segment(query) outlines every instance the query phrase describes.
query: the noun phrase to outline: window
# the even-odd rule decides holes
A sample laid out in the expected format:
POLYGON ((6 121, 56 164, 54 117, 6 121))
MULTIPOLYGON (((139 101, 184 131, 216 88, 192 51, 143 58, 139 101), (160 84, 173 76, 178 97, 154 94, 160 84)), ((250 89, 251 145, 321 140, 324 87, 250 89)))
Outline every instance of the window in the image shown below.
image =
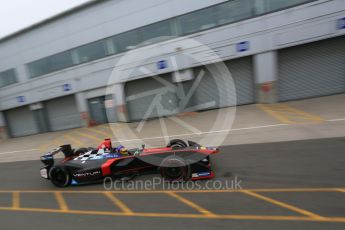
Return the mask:
POLYGON ((30 77, 32 78, 46 74, 51 72, 51 68, 50 63, 48 59, 49 58, 43 58, 45 59, 38 60, 28 64, 29 74, 30 72, 30 77))
POLYGON ((113 39, 112 40, 116 51, 114 52, 118 53, 123 52, 135 47, 139 42, 139 37, 138 30, 134 30, 132 31, 126 32, 113 37, 113 39))
POLYGON ((107 56, 106 45, 105 39, 100 41, 98 41, 76 48, 75 50, 78 56, 78 60, 79 59, 77 64, 83 63, 98 59, 102 58, 106 56, 107 56))
POLYGON ((288 0, 290 1, 284 0, 256 0, 255 3, 255 13, 258 14, 262 14, 274 11, 285 8, 294 6, 295 5, 306 3, 312 1, 310 0, 288 0))
POLYGON ((171 36, 173 35, 172 20, 168 20, 160 22, 147 26, 146 26, 140 29, 141 34, 141 38, 143 42, 146 42, 151 39, 162 41, 163 40, 167 40, 163 38, 161 40, 160 37, 164 37, 171 36))
POLYGON ((66 52, 59 53, 36 61, 28 64, 29 74, 30 72, 30 77, 32 78, 50 73, 56 71, 69 67, 73 65, 71 53, 70 51, 64 51, 66 52))
POLYGON ((215 7, 211 7, 204 9, 200 10, 178 17, 178 25, 180 26, 182 34, 188 34, 202 30, 208 29, 213 27, 216 26, 216 15, 215 7))
POLYGON ((252 9, 250 0, 232 0, 234 1, 229 1, 225 3, 219 5, 215 7, 217 16, 218 25, 221 25, 226 24, 248 18, 252 16, 252 9))
POLYGON ((3 72, 0 72, 0 87, 2 87, 13 84, 17 82, 16 77, 15 70, 13 69, 8 70, 3 72))
MULTIPOLYGON (((264 14, 282 9, 317 0, 229 0, 219 4, 183 15, 149 25, 126 32, 101 40, 64 52, 27 64, 31 78, 46 74, 75 65, 91 61, 102 58, 106 56, 124 52, 137 47, 142 42, 141 46, 147 45, 160 42, 169 39, 169 36, 176 36, 189 34, 238 21, 258 15, 264 14)), ((4 83, 0 81, 0 87, 4 83)))
POLYGON ((68 52, 64 52, 48 57, 48 61, 50 64, 51 72, 55 71, 69 67, 73 65, 72 57, 70 51, 66 51, 68 52))

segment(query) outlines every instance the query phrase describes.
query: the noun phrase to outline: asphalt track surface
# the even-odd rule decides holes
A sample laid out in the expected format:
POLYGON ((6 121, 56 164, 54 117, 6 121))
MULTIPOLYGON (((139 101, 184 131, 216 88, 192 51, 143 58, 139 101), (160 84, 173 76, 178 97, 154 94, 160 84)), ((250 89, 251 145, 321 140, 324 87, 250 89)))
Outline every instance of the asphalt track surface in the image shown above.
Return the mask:
MULTIPOLYGON (((240 181, 241 190, 217 190, 215 185, 212 190, 178 191, 164 190, 161 184, 149 191, 133 191, 113 190, 107 193, 102 184, 57 189, 48 182, 40 178, 39 171, 42 164, 38 161, 31 161, 7 163, 0 163, 1 182, 0 187, 0 229, 21 229, 36 230, 41 228, 52 229, 147 229, 309 229, 345 229, 345 138, 325 139, 222 147, 220 155, 215 155, 212 160, 216 176, 214 180, 223 185, 234 180, 240 181)), ((137 178, 133 181, 147 181, 156 176, 145 175, 137 178)), ((206 180, 200 184, 206 186, 206 180)))

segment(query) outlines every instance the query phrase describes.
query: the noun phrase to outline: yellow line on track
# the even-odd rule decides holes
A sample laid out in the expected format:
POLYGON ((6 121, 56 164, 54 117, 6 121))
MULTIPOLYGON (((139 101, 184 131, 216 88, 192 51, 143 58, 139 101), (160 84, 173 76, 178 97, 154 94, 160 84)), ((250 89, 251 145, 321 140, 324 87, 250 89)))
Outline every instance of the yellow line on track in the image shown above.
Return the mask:
POLYGON ((185 204, 201 213, 206 216, 215 216, 215 214, 209 211, 193 202, 179 195, 174 192, 167 192, 167 194, 168 194, 174 198, 185 204))
POLYGON ((59 204, 60 210, 65 211, 69 210, 68 206, 61 192, 55 192, 54 195, 55 193, 55 197, 58 203, 59 204))
POLYGON ((64 143, 59 140, 54 140, 53 143, 59 146, 63 145, 64 143))
POLYGON ((272 104, 258 104, 257 106, 265 112, 282 122, 288 124, 301 124, 304 122, 298 122, 298 119, 313 121, 315 123, 321 123, 325 121, 325 119, 319 116, 309 113, 303 111, 292 107, 285 104, 280 104, 276 105, 272 104))
POLYGON ((49 146, 52 145, 59 146, 63 145, 63 143, 57 140, 53 140, 49 142, 40 146, 39 148, 40 152, 44 152, 47 151, 49 146))
POLYGON ((98 129, 92 128, 94 129, 89 128, 91 129, 86 129, 86 131, 93 132, 101 135, 105 138, 102 139, 108 138, 111 138, 113 136, 111 132, 105 132, 98 129))
POLYGON ((119 199, 113 194, 109 192, 103 194, 108 198, 118 207, 123 211, 123 213, 129 214, 133 214, 133 211, 123 202, 119 199))
POLYGON ((12 195, 12 208, 15 209, 16 209, 20 207, 20 193, 18 192, 13 192, 12 195))
POLYGON ((47 149, 50 143, 46 143, 41 145, 40 144, 39 149, 42 153, 43 152, 47 149))
POLYGON ((94 140, 98 142, 100 142, 103 140, 92 135, 90 135, 84 132, 78 131, 74 131, 76 132, 72 132, 74 133, 87 138, 94 140))
POLYGON ((280 115, 280 114, 275 112, 267 107, 267 105, 259 104, 257 104, 257 108, 258 107, 262 110, 278 120, 286 124, 293 124, 295 123, 291 121, 284 116, 280 115))
POLYGON ((326 120, 321 117, 310 113, 305 112, 305 111, 294 108, 290 106, 286 105, 286 106, 290 112, 294 112, 294 113, 305 117, 318 122, 322 122, 326 120))
POLYGON ((73 141, 71 142, 79 146, 80 147, 84 145, 84 143, 79 140, 71 135, 72 134, 67 134, 63 136, 65 138, 71 141, 73 141))
POLYGON ((96 215, 111 216, 120 216, 124 217, 128 216, 135 217, 154 217, 177 218, 189 218, 194 219, 192 218, 203 219, 217 219, 248 220, 285 221, 299 221, 322 222, 345 222, 345 217, 326 218, 322 219, 316 219, 308 217, 290 216, 271 216, 249 215, 218 215, 210 216, 199 214, 193 214, 185 213, 187 214, 164 213, 134 213, 130 214, 121 212, 92 211, 76 210, 69 210, 49 209, 27 208, 19 208, 15 209, 7 207, 0 207, 0 210, 5 211, 31 212, 57 213, 70 214, 96 215))
POLYGON ((321 220, 326 218, 313 213, 308 211, 288 204, 271 198, 261 195, 251 191, 246 190, 242 191, 242 192, 253 197, 260 199, 272 204, 279 206, 304 215, 309 217, 313 219, 316 219, 321 220))
POLYGON ((67 193, 96 194, 109 193, 117 194, 140 193, 138 194, 147 193, 147 194, 154 193, 165 193, 169 192, 180 193, 223 193, 242 192, 247 191, 264 193, 267 192, 334 192, 344 190, 345 192, 345 188, 277 188, 279 189, 273 188, 269 189, 263 188, 265 189, 257 189, 235 190, 175 190, 171 191, 163 190, 146 190, 148 191, 141 190, 129 191, 131 190, 115 191, 93 190, 0 190, 0 193, 9 193, 13 192, 28 193, 52 193, 56 192, 67 193))
POLYGON ((249 189, 249 191, 258 192, 333 192, 340 188, 281 188, 275 189, 277 188, 273 188, 271 189, 249 189))
POLYGON ((337 189, 335 190, 343 193, 345 193, 345 189, 337 189))

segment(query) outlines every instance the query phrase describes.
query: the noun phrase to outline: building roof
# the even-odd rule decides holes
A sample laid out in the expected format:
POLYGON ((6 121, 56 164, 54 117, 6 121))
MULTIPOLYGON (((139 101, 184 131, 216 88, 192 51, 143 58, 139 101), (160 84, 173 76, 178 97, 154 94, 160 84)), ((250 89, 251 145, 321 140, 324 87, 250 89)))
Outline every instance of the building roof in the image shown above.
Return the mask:
POLYGON ((58 14, 38 22, 25 28, 19 30, 15 32, 4 37, 0 38, 0 43, 8 40, 23 34, 27 32, 47 24, 57 20, 64 17, 85 9, 100 3, 102 3, 111 0, 92 0, 90 1, 62 12, 58 14))

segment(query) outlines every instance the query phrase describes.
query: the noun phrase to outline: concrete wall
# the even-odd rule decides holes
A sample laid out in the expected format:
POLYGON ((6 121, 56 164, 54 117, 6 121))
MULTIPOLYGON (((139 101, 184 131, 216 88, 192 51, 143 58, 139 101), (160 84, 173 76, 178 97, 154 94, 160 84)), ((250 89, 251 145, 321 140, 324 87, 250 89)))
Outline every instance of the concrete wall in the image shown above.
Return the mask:
POLYGON ((193 0, 184 1, 182 5, 180 0, 146 0, 144 5, 141 0, 113 0, 111 1, 105 1, 86 9, 74 13, 56 20, 25 33, 21 35, 0 43, 0 71, 14 67, 18 67, 26 63, 60 52, 107 37, 136 28, 189 12, 225 1, 226 0, 209 0, 205 1, 193 0))
POLYGON ((1 111, 0 113, 0 140, 2 139, 6 139, 7 137, 6 125, 4 115, 1 111))
MULTIPOLYGON (((139 0, 115 0, 102 3, 62 18, 0 43, 0 71, 15 67, 19 75, 19 83, 5 87, 0 89, 0 111, 71 94, 77 94, 86 91, 91 95, 93 90, 108 86, 108 81, 114 68, 124 54, 112 56, 76 66, 32 79, 29 79, 25 64, 40 58, 125 31, 221 2, 221 0, 214 0, 204 1, 194 0, 184 1, 182 5, 180 0, 145 0, 145 5, 137 4, 139 0), (63 84, 68 84, 72 86, 71 91, 63 91, 63 84), (25 96, 25 101, 20 103, 17 99, 18 96, 25 96)), ((336 26, 339 19, 345 17, 345 5, 343 0, 321 0, 314 2, 251 19, 187 36, 213 49, 223 60, 239 58, 245 56, 254 56, 255 73, 258 90, 262 89, 262 84, 272 83, 272 88, 277 77, 274 50, 337 36, 344 35, 345 30, 338 30, 336 26), (237 49, 240 42, 245 42, 249 45, 246 51, 241 52, 237 49)), ((186 39, 182 37, 134 50, 133 52, 155 53, 150 58, 144 57, 134 64, 132 60, 123 63, 115 68, 123 70, 144 67, 148 69, 153 73, 161 73, 177 71, 171 62, 165 70, 157 70, 157 62, 161 60, 171 61, 173 56, 178 60, 182 52, 188 55, 197 54, 203 55, 205 50, 196 45, 181 47, 186 39)), ((185 59, 178 67, 178 69, 190 68, 200 64, 192 60, 185 59)), ((274 92, 269 95, 262 95, 258 92, 258 101, 267 102, 275 101, 274 92)), ((137 78, 147 77, 148 74, 136 72, 132 77, 137 78)), ((205 55, 204 64, 216 61, 205 56, 205 55)), ((118 84, 122 82, 120 78, 110 84, 118 84)), ((83 105, 78 105, 82 113, 85 109, 83 105)), ((78 102, 82 104, 80 96, 76 96, 78 102)), ((121 106, 121 101, 115 106, 121 106)))

